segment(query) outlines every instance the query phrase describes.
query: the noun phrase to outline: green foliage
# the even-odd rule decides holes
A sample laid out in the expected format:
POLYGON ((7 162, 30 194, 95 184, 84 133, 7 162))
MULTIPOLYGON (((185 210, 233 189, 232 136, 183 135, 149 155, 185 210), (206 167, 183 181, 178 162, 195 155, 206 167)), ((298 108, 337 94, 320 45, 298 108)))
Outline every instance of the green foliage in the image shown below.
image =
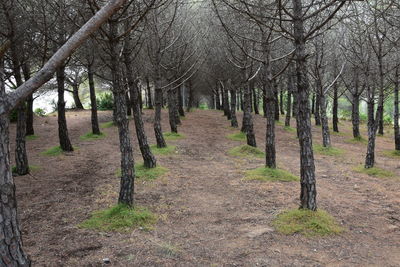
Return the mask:
POLYGON ((367 114, 361 113, 360 112, 359 120, 360 118, 360 123, 367 123, 368 119, 368 118, 367 114))
POLYGON ((156 155, 168 155, 177 153, 176 146, 173 146, 169 145, 166 147, 162 148, 158 148, 157 145, 151 145, 150 147, 153 154, 156 155))
POLYGON ((163 133, 163 135, 166 141, 167 140, 177 140, 185 138, 185 136, 183 134, 171 132, 165 132, 167 133, 163 133))
POLYGON ((228 151, 228 154, 232 156, 245 157, 261 158, 265 157, 265 153, 259 150, 258 148, 250 146, 246 144, 247 145, 244 145, 236 147, 233 148, 228 151))
POLYGON ((246 139, 246 134, 242 132, 238 132, 240 133, 236 133, 227 135, 227 138, 231 140, 238 141, 245 141, 246 139))
POLYGON ((60 146, 54 146, 56 147, 52 147, 41 153, 42 155, 49 156, 58 156, 62 154, 63 152, 63 151, 60 146))
POLYGON ((394 158, 399 158, 400 156, 400 150, 387 150, 389 151, 385 151, 382 153, 386 156, 394 158))
POLYGON ((91 229, 109 232, 109 231, 126 232, 138 227, 141 227, 147 230, 151 230, 153 225, 157 222, 157 217, 151 212, 147 208, 138 207, 132 208, 126 205, 120 204, 119 205, 103 210, 93 212, 90 218, 81 223, 78 227, 89 229, 91 229))
POLYGON ((27 135, 26 138, 26 140, 30 141, 35 140, 39 137, 36 135, 27 135))
MULTIPOLYGON (((38 171, 40 168, 39 166, 35 165, 29 165, 29 171, 32 172, 38 171)), ((17 173, 17 169, 16 166, 12 166, 12 173, 15 174, 17 173)))
POLYGON ((392 116, 388 115, 384 115, 383 121, 385 125, 391 125, 393 124, 393 120, 392 116))
POLYGON ((18 117, 18 113, 16 109, 13 109, 10 114, 9 116, 10 122, 16 122, 18 117))
POLYGON ((93 140, 101 139, 106 137, 106 134, 102 133, 100 133, 100 135, 95 134, 91 133, 87 133, 87 134, 80 136, 80 139, 84 141, 93 140))
POLYGON ((285 211, 277 216, 277 217, 273 222, 274 227, 276 228, 278 232, 288 235, 291 235, 297 233, 301 234, 307 237, 320 236, 333 235, 338 234, 344 231, 339 225, 334 218, 325 211, 322 210, 314 211, 303 209, 294 209, 292 210, 285 211))
MULTIPOLYGON (((169 170, 166 168, 158 166, 154 168, 148 168, 146 167, 142 164, 135 164, 134 169, 135 167, 135 178, 139 180, 143 180, 148 181, 155 180, 161 176, 167 173, 169 170)), ((120 177, 121 175, 121 170, 120 168, 117 172, 117 176, 120 177)))
POLYGON ((251 170, 245 172, 245 179, 248 180, 256 180, 268 182, 269 181, 277 181, 286 182, 295 181, 299 181, 299 177, 295 176, 289 172, 281 169, 275 169, 263 167, 262 167, 251 170))
POLYGON ((339 118, 342 120, 350 120, 351 118, 351 110, 341 109, 339 111, 339 118))
POLYGON ((102 129, 106 128, 110 128, 114 126, 116 126, 114 122, 112 121, 108 122, 102 123, 100 125, 100 128, 104 128, 102 129))
POLYGON ((314 151, 319 154, 330 156, 339 156, 343 154, 345 152, 341 149, 330 146, 331 147, 323 147, 323 146, 319 144, 315 144, 313 147, 314 151))
POLYGON ((360 173, 362 173, 366 174, 370 176, 381 178, 388 178, 393 177, 396 175, 390 171, 381 168, 375 167, 369 168, 365 168, 363 165, 356 167, 354 170, 360 173))
POLYGON ((114 106, 114 102, 112 93, 102 93, 97 99, 97 108, 100 110, 112 110, 114 106))
POLYGON ((36 108, 34 111, 35 114, 41 117, 44 117, 46 114, 45 110, 41 108, 36 108))
POLYGON ((367 144, 368 142, 369 141, 362 137, 356 137, 358 138, 354 138, 346 140, 345 141, 346 143, 357 144, 367 144))
POLYGON ((199 109, 202 110, 208 110, 209 108, 207 104, 206 103, 202 103, 199 105, 199 109))

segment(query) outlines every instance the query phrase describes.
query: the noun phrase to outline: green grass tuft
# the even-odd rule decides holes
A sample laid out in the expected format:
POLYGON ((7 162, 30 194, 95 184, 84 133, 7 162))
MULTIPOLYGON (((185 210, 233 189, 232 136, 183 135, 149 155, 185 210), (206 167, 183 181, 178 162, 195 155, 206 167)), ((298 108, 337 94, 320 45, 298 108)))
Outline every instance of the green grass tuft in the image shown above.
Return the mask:
POLYGON ((58 156, 62 154, 63 152, 63 151, 60 146, 54 146, 56 147, 52 147, 41 153, 42 155, 49 156, 58 156))
POLYGON ((78 227, 89 229, 91 229, 109 232, 109 231, 126 232, 134 228, 141 227, 147 230, 153 229, 151 228, 157 221, 157 217, 151 212, 145 208, 139 207, 132 208, 126 205, 118 204, 120 205, 103 210, 93 212, 90 218, 81 223, 78 227))
POLYGON ((368 140, 362 137, 357 137, 359 138, 354 138, 346 140, 345 141, 346 143, 357 144, 367 144, 368 142, 368 140))
POLYGON ((283 130, 290 132, 296 132, 296 128, 295 128, 288 126, 284 126, 283 130))
POLYGON ((158 148, 157 145, 151 145, 150 147, 153 154, 156 155, 168 155, 177 153, 176 146, 173 146, 169 145, 166 147, 162 148, 158 148))
POLYGON ((80 139, 84 141, 93 140, 101 139, 106 137, 106 134, 102 133, 100 133, 100 135, 95 134, 91 133, 87 133, 87 134, 80 136, 80 139))
POLYGON ((366 174, 370 176, 384 178, 389 178, 395 176, 395 174, 390 171, 380 168, 376 167, 370 168, 366 168, 363 165, 356 167, 354 170, 357 172, 366 174))
MULTIPOLYGON (((134 169, 135 167, 135 178, 142 180, 149 181, 154 180, 165 174, 169 171, 168 169, 164 167, 158 166, 154 168, 148 168, 146 167, 142 164, 135 164, 134 169)), ((121 169, 119 169, 116 174, 119 178, 121 175, 121 169)))
POLYGON ((245 180, 256 180, 268 182, 271 181, 277 181, 286 182, 295 181, 299 181, 299 178, 296 176, 287 171, 280 169, 275 169, 263 167, 262 167, 251 170, 245 172, 245 180))
POLYGON ((274 227, 276 228, 278 232, 288 235, 298 233, 308 237, 316 236, 320 236, 333 235, 338 234, 344 231, 338 224, 334 218, 325 211, 321 210, 316 211, 312 211, 303 209, 294 209, 292 210, 285 211, 278 215, 276 219, 273 222, 274 227))
POLYGON ((100 128, 110 128, 116 126, 114 122, 112 121, 108 122, 102 123, 100 125, 100 128))
POLYGON ((183 134, 171 132, 166 132, 168 133, 163 133, 163 135, 166 141, 167 140, 176 140, 185 138, 185 136, 183 134))
POLYGON ((265 155, 266 154, 258 149, 258 148, 247 145, 243 145, 241 146, 235 147, 229 150, 228 153, 229 155, 233 156, 244 157, 248 157, 263 158, 265 155))
POLYGON ((400 156, 400 151, 398 150, 386 150, 388 151, 384 151, 383 154, 388 157, 395 158, 399 158, 400 156))
MULTIPOLYGON (((35 165, 29 165, 29 171, 32 172, 38 171, 40 168, 39 166, 35 165)), ((12 166, 12 173, 15 174, 16 174, 17 171, 16 166, 12 166)))
POLYGON ((236 133, 227 135, 227 138, 231 140, 238 141, 246 141, 246 133, 240 132, 238 133, 236 133))
POLYGON ((332 147, 323 147, 322 145, 316 144, 313 147, 314 151, 319 154, 330 156, 339 156, 343 154, 344 152, 343 150, 338 148, 332 147))
POLYGON ((35 140, 40 136, 34 135, 26 135, 26 140, 29 141, 35 140))

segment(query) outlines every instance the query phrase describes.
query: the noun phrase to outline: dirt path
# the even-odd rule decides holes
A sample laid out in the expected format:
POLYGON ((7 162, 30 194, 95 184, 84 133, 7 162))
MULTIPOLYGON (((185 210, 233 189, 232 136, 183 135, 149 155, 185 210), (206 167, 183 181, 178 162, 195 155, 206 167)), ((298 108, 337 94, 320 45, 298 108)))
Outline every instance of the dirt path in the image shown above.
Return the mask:
MULTIPOLYGON (((228 140, 225 136, 235 131, 229 127, 229 122, 218 111, 196 111, 187 115, 180 130, 187 138, 168 142, 177 146, 178 154, 158 157, 159 164, 170 169, 169 173, 155 182, 137 183, 135 197, 138 205, 148 207, 160 217, 155 229, 148 232, 138 229, 128 233, 101 233, 77 228, 78 224, 89 216, 91 211, 114 205, 117 196, 119 181, 115 174, 119 166, 118 136, 115 128, 103 129, 108 138, 95 141, 80 141, 79 136, 90 130, 89 112, 69 113, 68 122, 73 143, 79 147, 74 153, 57 157, 46 157, 38 154, 46 148, 57 145, 56 118, 52 117, 37 120, 36 129, 40 137, 28 143, 31 164, 41 167, 30 176, 16 178, 24 243, 36 266, 102 266, 102 258, 109 257, 113 266, 343 266, 400 266, 400 165, 398 160, 382 156, 382 150, 393 148, 389 137, 378 137, 378 165, 396 173, 396 177, 391 179, 379 179, 356 173, 352 169, 363 161, 364 145, 345 143, 351 136, 349 131, 333 136, 333 143, 347 152, 342 157, 316 156, 319 207, 326 210, 337 218, 347 230, 344 234, 334 237, 309 239, 298 235, 285 236, 275 232, 271 225, 275 216, 284 209, 298 207, 299 183, 267 183, 243 181, 243 171, 263 165, 263 159, 243 159, 227 156, 227 150, 242 143, 228 140)), ((278 166, 299 175, 298 143, 293 132, 284 131, 281 125, 277 128, 278 166)), ((264 145, 265 123, 263 117, 257 116, 256 121, 257 142, 261 149, 264 145)), ((150 143, 154 143, 151 121, 152 111, 146 111, 145 120, 150 143)), ((313 134, 316 143, 320 142, 320 129, 315 127, 313 134)), ((112 116, 108 113, 101 113, 101 121, 108 121, 112 116)), ((136 148, 135 159, 140 162, 140 155, 136 148)), ((351 130, 349 124, 345 123, 341 128, 351 130)), ((163 123, 168 122, 164 112, 163 123)), ((164 131, 168 130, 167 124, 163 124, 164 131)))

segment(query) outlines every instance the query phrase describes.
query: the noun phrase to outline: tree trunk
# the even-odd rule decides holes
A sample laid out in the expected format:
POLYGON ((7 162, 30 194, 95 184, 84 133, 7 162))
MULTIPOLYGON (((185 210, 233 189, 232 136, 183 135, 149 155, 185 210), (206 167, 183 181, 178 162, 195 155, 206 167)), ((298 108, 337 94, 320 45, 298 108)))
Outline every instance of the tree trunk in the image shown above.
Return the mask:
MULTIPOLYGON (((34 119, 33 102, 34 101, 33 94, 30 94, 27 99, 26 101, 27 105, 26 110, 26 134, 27 136, 31 135, 34 135, 34 130, 33 123, 34 119)), ((25 81, 26 81, 30 79, 30 69, 28 63, 24 63, 22 67, 23 67, 23 73, 25 81)))
POLYGON ((63 65, 58 68, 56 72, 57 76, 58 96, 57 108, 58 112, 58 126, 59 140, 60 146, 63 151, 72 151, 74 150, 71 143, 69 138, 66 118, 65 107, 66 104, 64 98, 64 94, 65 70, 65 66, 63 65))
POLYGON ((359 105, 360 101, 359 96, 358 94, 353 94, 352 97, 353 98, 352 101, 352 123, 353 137, 357 139, 360 138, 361 138, 359 127, 360 122, 359 109, 359 105))
POLYGON ((278 121, 279 121, 280 117, 279 106, 279 95, 277 90, 278 88, 277 89, 277 84, 275 80, 272 82, 274 89, 274 93, 275 109, 275 120, 278 121))
POLYGON ((338 116, 338 86, 336 82, 333 86, 333 111, 332 109, 333 115, 333 119, 332 117, 333 123, 333 131, 335 132, 339 132, 338 125, 339 121, 338 116))
POLYGON ((169 122, 171 130, 171 132, 176 133, 178 133, 177 126, 176 118, 175 117, 175 104, 174 93, 172 89, 169 89, 168 92, 168 106, 169 122))
MULTIPOLYGON (((368 87, 368 119, 368 138, 367 153, 365 161, 365 168, 370 168, 374 167, 375 159, 375 148, 376 130, 377 126, 375 128, 376 122, 374 118, 374 94, 373 89, 369 88, 369 85, 368 87)), ((377 117, 379 118, 379 116, 377 113, 377 117)))
POLYGON ((289 71, 287 77, 288 86, 287 93, 287 99, 286 114, 285 125, 286 127, 290 127, 290 123, 292 111, 291 112, 292 103, 292 99, 291 101, 292 95, 293 90, 294 92, 294 84, 293 77, 292 68, 289 68, 289 71))
POLYGON ((241 131, 245 133, 246 133, 247 139, 247 144, 250 146, 257 147, 256 142, 254 130, 253 125, 253 121, 251 111, 251 104, 252 106, 251 99, 251 92, 249 84, 246 84, 244 91, 244 113, 243 118, 242 127, 241 131))
POLYGON ((320 105, 321 101, 320 99, 321 97, 319 92, 316 93, 315 107, 315 111, 314 115, 315 119, 315 124, 316 126, 320 126, 321 124, 320 109, 320 105))
POLYGON ((263 90, 263 110, 264 116, 262 117, 266 118, 267 116, 267 103, 266 94, 267 96, 266 89, 267 91, 266 86, 266 85, 264 82, 262 86, 263 86, 262 92, 263 90))
POLYGON ((178 88, 175 88, 172 90, 173 94, 173 99, 172 105, 173 103, 173 108, 175 119, 175 121, 177 125, 181 125, 181 121, 179 111, 178 105, 179 107, 178 100, 178 88))
POLYGON ((320 107, 321 117, 322 129, 323 147, 329 147, 331 146, 331 142, 329 128, 329 124, 326 109, 326 104, 325 95, 321 94, 320 99, 320 107))
MULTIPOLYGON (((1 186, 0 195, 0 210, 1 214, 0 227, 1 234, 0 241, 0 266, 16 266, 27 267, 32 265, 27 255, 23 252, 22 247, 23 244, 19 227, 17 208, 17 204, 15 192, 15 188, 10 161, 9 134, 9 115, 6 113, 0 116, 0 182, 1 186)), ((0 105, 4 105, 3 100, 7 99, 6 98, 4 80, 4 69, 3 60, 0 54, 0 105)))
POLYGON ((231 127, 238 128, 238 123, 236 115, 236 89, 231 89, 231 101, 230 106, 231 104, 231 127))
MULTIPOLYGON (((188 97, 187 112, 191 112, 190 111, 193 106, 193 100, 194 100, 192 84, 189 80, 188 87, 188 97)), ((216 109, 219 110, 220 110, 220 103, 219 94, 217 91, 216 98, 216 109)))
POLYGON ((89 64, 88 68, 88 72, 89 88, 90 92, 91 110, 91 117, 92 133, 96 135, 100 135, 101 134, 98 121, 97 106, 96 94, 95 90, 94 79, 94 74, 91 66, 89 64))
POLYGON ((78 84, 74 84, 72 85, 73 89, 73 97, 76 109, 84 109, 84 108, 81 102, 79 95, 79 86, 78 84))
POLYGON ((317 210, 315 169, 312 145, 312 138, 309 101, 309 82, 307 76, 307 68, 305 43, 302 4, 301 0, 292 0, 294 16, 293 20, 294 28, 296 70, 297 86, 297 92, 296 96, 298 103, 297 125, 299 133, 301 180, 301 192, 300 196, 301 204, 299 208, 313 210, 317 210))
POLYGON ((185 88, 180 86, 177 88, 178 98, 178 107, 179 115, 183 117, 185 116, 184 107, 182 92, 182 89, 185 88))
MULTIPOLYGON (((222 84, 221 87, 221 88, 223 92, 223 101, 224 115, 228 117, 227 118, 229 121, 231 118, 229 103, 229 94, 227 88, 226 90, 222 84)), ((251 104, 250 102, 250 106, 251 108, 251 104)))
POLYGON ((156 67, 155 80, 155 109, 154 126, 154 130, 158 148, 162 148, 167 146, 165 140, 163 136, 161 122, 161 113, 163 101, 163 94, 161 86, 161 79, 160 74, 159 67, 156 67))
POLYGON ((153 109, 153 104, 151 90, 150 84, 149 77, 146 77, 147 93, 148 105, 148 109, 153 109))
POLYGON ((280 114, 283 115, 285 114, 284 109, 284 93, 282 89, 280 91, 280 98, 279 102, 280 106, 280 114))
MULTIPOLYGON (((265 146, 266 160, 266 167, 271 168, 276 168, 276 158, 275 137, 275 127, 276 103, 275 99, 276 95, 274 91, 274 88, 270 81, 268 80, 266 90, 266 142, 265 146)), ((268 76, 271 77, 271 75, 268 76)))
POLYGON ((395 77, 394 100, 394 130, 395 146, 395 150, 400 151, 400 137, 399 118, 399 74, 399 70, 397 67, 395 77))
POLYGON ((259 114, 258 102, 258 98, 256 89, 254 85, 255 85, 253 81, 252 86, 252 92, 253 98, 252 96, 253 101, 254 111, 255 114, 259 114))
POLYGON ((311 114, 313 114, 314 116, 315 112, 315 93, 313 93, 312 95, 311 106, 312 104, 311 110, 311 114))
POLYGON ((243 90, 241 89, 239 94, 240 102, 240 108, 243 112, 244 110, 244 105, 243 94, 243 90))
POLYGON ((219 85, 217 81, 216 88, 216 94, 215 92, 216 98, 216 108, 217 110, 221 110, 221 105, 220 94, 219 85))

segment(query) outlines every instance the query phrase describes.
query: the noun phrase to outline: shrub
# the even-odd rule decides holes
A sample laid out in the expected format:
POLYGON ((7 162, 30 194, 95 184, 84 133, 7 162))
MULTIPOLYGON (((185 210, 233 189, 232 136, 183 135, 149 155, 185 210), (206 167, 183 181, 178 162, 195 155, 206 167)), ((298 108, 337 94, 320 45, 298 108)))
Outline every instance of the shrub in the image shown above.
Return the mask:
POLYGON ((99 110, 112 110, 114 106, 114 102, 112 93, 102 93, 97 99, 97 106, 99 110))
POLYGON ((46 115, 46 113, 44 109, 40 108, 36 108, 34 111, 35 114, 42 117, 46 115))

